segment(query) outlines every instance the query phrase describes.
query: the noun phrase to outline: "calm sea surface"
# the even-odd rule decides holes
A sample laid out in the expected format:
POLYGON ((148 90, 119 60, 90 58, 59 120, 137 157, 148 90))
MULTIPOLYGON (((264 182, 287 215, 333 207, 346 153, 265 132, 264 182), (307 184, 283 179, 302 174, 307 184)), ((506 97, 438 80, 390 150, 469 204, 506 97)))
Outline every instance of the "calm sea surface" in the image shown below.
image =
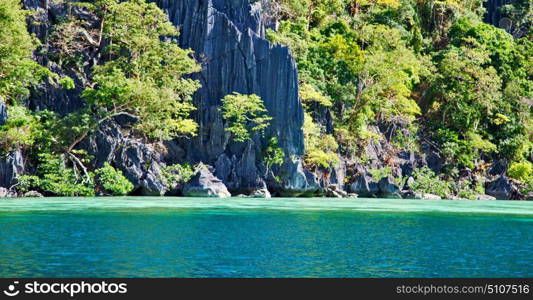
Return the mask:
POLYGON ((0 277, 533 277, 533 202, 495 201, 440 201, 373 199, 225 199, 127 197, 123 198, 74 198, 0 199, 0 277))

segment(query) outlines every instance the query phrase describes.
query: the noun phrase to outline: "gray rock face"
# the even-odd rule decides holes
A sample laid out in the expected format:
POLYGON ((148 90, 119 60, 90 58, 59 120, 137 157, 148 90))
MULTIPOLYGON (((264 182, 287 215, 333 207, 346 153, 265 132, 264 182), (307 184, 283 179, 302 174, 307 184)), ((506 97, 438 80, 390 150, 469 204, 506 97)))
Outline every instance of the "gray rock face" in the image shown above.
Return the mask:
POLYGON ((401 172, 402 172, 402 176, 408 176, 412 175, 414 169, 418 167, 417 161, 417 157, 414 151, 401 151, 397 156, 397 161, 400 166, 401 172))
POLYGON ((515 185, 511 182, 509 178, 505 176, 500 176, 495 180, 486 184, 486 194, 494 197, 499 200, 507 200, 514 199, 519 195, 518 190, 515 185))
POLYGON ((391 177, 385 177, 380 180, 378 184, 379 188, 379 193, 381 197, 388 198, 402 198, 400 190, 400 188, 394 183, 394 179, 391 177))
MULTIPOLYGON (((69 70, 64 70, 57 64, 49 60, 46 55, 36 57, 36 59, 41 65, 45 66, 55 73, 62 76, 66 75, 73 79, 77 87, 71 90, 66 90, 55 84, 45 81, 36 88, 36 92, 32 93, 28 102, 30 108, 34 110, 51 110, 63 114, 78 111, 87 105, 81 97, 82 87, 86 79, 86 74, 89 74, 90 70, 95 63, 92 59, 93 53, 84 53, 83 61, 88 63, 84 68, 84 74, 80 74, 69 70)), ((52 31, 54 25, 62 20, 68 17, 67 1, 22 0, 22 2, 25 8, 33 12, 29 17, 28 28, 29 32, 36 35, 43 43, 43 50, 47 51, 51 50, 46 41, 52 31)), ((97 23, 96 17, 89 14, 84 9, 73 6, 70 11, 72 15, 83 17, 84 21, 91 23, 97 23)))
MULTIPOLYGON (((203 67, 201 72, 192 76, 201 82, 202 87, 194 96, 194 103, 197 109, 193 117, 199 125, 197 138, 179 140, 167 143, 169 148, 166 157, 161 157, 149 146, 144 146, 129 137, 124 137, 116 127, 105 126, 93 137, 86 139, 81 146, 97 159, 95 167, 101 167, 106 161, 121 169, 138 190, 145 194, 160 194, 162 186, 157 179, 158 166, 166 163, 201 162, 216 166, 218 175, 231 190, 247 194, 263 187, 265 183, 274 189, 294 195, 317 191, 317 179, 304 171, 299 158, 303 153, 303 109, 298 97, 298 76, 295 62, 289 52, 288 48, 270 44, 264 37, 265 27, 262 23, 260 2, 251 3, 247 0, 152 0, 168 13, 170 19, 180 30, 179 45, 195 50, 195 57, 203 67), (273 119, 263 135, 257 134, 247 144, 231 142, 229 134, 223 129, 225 125, 219 110, 222 98, 233 92, 259 95, 263 99, 269 114, 273 119), (276 136, 286 155, 286 162, 273 170, 280 182, 268 180, 260 154, 268 139, 276 136)), ((91 68, 97 63, 98 55, 90 50, 83 56, 84 68, 82 74, 62 69, 44 56, 36 58, 38 62, 58 74, 74 78, 76 89, 66 91, 48 83, 43 83, 31 97, 28 104, 32 110, 48 109, 63 114, 81 109, 86 105, 80 95, 82 87, 89 76, 91 68)), ((33 10, 29 30, 42 40, 45 50, 51 50, 46 42, 55 24, 64 19, 68 12, 66 3, 37 0, 23 0, 24 7, 33 10)), ((97 19, 83 8, 73 7, 69 12, 92 25, 98 24, 97 19)), ((114 120, 120 124, 136 120, 114 120)))
POLYGON ((269 189, 277 195, 285 197, 300 197, 322 195, 325 193, 325 188, 319 185, 317 176, 309 170, 303 168, 300 158, 296 161, 286 161, 282 167, 285 176, 285 180, 280 183, 273 180, 269 180, 269 189))
POLYGON ((185 186, 183 190, 183 195, 189 197, 203 197, 224 198, 231 197, 231 195, 224 184, 219 178, 215 177, 207 167, 202 167, 194 177, 185 186))
POLYGON ((115 163, 118 168, 121 169, 127 179, 133 183, 134 187, 140 190, 141 195, 153 196, 162 196, 166 192, 166 188, 160 179, 160 170, 161 166, 158 159, 153 159, 157 156, 153 149, 147 145, 137 141, 130 140, 125 143, 123 147, 119 150, 115 159, 115 163))
POLYGON ((321 193, 327 193, 333 188, 337 191, 343 190, 345 183, 344 181, 346 176, 346 163, 341 159, 335 166, 331 166, 327 168, 321 168, 315 171, 313 174, 316 179, 311 180, 316 181, 323 190, 321 193))
POLYGON ((0 187, 0 198, 3 198, 8 197, 9 193, 8 189, 3 187, 0 187))
POLYGON ((6 187, 8 188, 15 184, 17 175, 24 173, 24 160, 21 151, 17 150, 9 153, 6 157, 0 157, 0 187, 6 187))
POLYGON ((166 192, 166 188, 160 179, 161 157, 151 146, 134 139, 126 137, 121 133, 118 126, 113 123, 108 122, 102 126, 100 130, 84 141, 81 147, 88 150, 88 154, 95 157, 95 168, 101 168, 105 162, 109 162, 115 167, 121 170, 125 176, 134 186, 136 193, 144 195, 154 196, 158 196, 162 195, 166 192))
POLYGON ((428 200, 442 200, 442 198, 440 196, 432 194, 422 194, 422 195, 421 199, 428 200))
MULTIPOLYGON (((331 185, 327 187, 327 191, 326 195, 329 197, 338 198, 344 198, 349 196, 349 194, 341 189, 339 189, 337 185, 331 185)), ((358 195, 354 196, 357 197, 357 196, 358 195)), ((352 195, 354 195, 353 193, 352 195)))
POLYGON ((380 190, 377 182, 374 181, 370 176, 366 175, 358 175, 355 179, 353 183, 348 186, 348 192, 357 194, 361 197, 374 197, 378 194, 380 190))
POLYGON ((498 200, 494 197, 489 195, 478 194, 477 196, 476 194, 476 199, 479 200, 498 200))
POLYGON ((438 174, 441 170, 442 168, 443 160, 437 150, 432 146, 426 143, 422 143, 421 148, 421 150, 424 155, 424 160, 426 165, 433 171, 438 174))
POLYGON ((156 0, 157 4, 168 13, 170 19, 180 30, 179 42, 182 47, 193 49, 197 60, 203 64, 203 70, 192 77, 200 81, 202 87, 194 96, 194 103, 198 109, 194 116, 199 126, 198 136, 190 140, 179 141, 181 147, 186 153, 186 160, 192 162, 203 162, 216 167, 216 173, 233 192, 246 193, 261 187, 264 176, 260 153, 268 138, 273 136, 277 137, 287 159, 284 165, 274 169, 277 176, 281 177, 281 183, 266 181, 271 189, 292 194, 300 194, 315 189, 316 182, 308 182, 313 177, 306 175, 299 165, 302 161, 289 158, 303 155, 303 134, 301 129, 303 122, 303 109, 298 97, 298 77, 295 62, 289 52, 288 48, 270 44, 264 37, 264 27, 261 20, 259 2, 252 4, 246 0, 156 0), (225 125, 219 110, 222 98, 233 91, 245 94, 257 94, 262 98, 269 113, 273 120, 263 136, 255 135, 252 141, 245 145, 232 142, 224 129, 225 125))
POLYGON ((491 175, 495 176, 504 175, 506 172, 509 166, 509 164, 507 160, 505 159, 498 159, 500 160, 496 160, 492 163, 490 168, 488 172, 491 175))
MULTIPOLYGON (((16 183, 16 178, 18 174, 22 174, 24 170, 24 162, 23 157, 21 151, 14 151, 9 153, 5 156, 0 158, 0 187, 4 187, 9 188, 16 183)), ((2 102, 0 102, 0 126, 4 125, 8 118, 7 109, 6 105, 2 102)))
POLYGON ((263 188, 265 189, 260 189, 253 192, 250 195, 251 198, 271 198, 271 195, 267 188, 263 188))
POLYGON ((502 18, 501 13, 499 8, 504 5, 508 4, 513 2, 509 0, 488 0, 484 3, 485 9, 486 7, 485 22, 486 22, 495 26, 499 26, 501 18, 502 18))
POLYGON ((7 108, 5 104, 6 103, 0 102, 0 126, 4 125, 8 117, 7 112, 7 108))

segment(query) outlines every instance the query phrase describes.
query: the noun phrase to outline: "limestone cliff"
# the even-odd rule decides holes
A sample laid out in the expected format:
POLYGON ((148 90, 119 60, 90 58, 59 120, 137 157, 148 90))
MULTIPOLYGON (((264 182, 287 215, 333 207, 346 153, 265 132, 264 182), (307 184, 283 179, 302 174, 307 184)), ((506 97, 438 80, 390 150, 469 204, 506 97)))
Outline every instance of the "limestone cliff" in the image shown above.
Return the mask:
POLYGON ((194 96, 194 101, 197 108, 195 118, 200 127, 198 137, 188 140, 180 140, 175 145, 182 156, 174 155, 170 160, 197 162, 201 161, 216 167, 216 176, 224 181, 230 190, 247 193, 262 187, 267 183, 271 189, 289 193, 299 193, 308 189, 309 185, 301 167, 300 157, 303 153, 303 135, 301 129, 303 122, 303 109, 298 97, 298 75, 294 60, 286 47, 272 45, 264 37, 264 27, 261 23, 260 4, 251 5, 247 0, 224 1, 220 0, 201 1, 197 0, 160 0, 156 3, 166 11, 172 21, 180 30, 180 46, 194 50, 196 59, 203 65, 202 71, 194 76, 203 86, 194 96), (224 131, 224 122, 219 111, 222 97, 233 92, 245 94, 257 94, 262 98, 269 113, 273 120, 263 136, 257 135, 247 144, 232 142, 224 131), (286 155, 286 163, 280 168, 275 169, 281 178, 281 183, 276 182, 265 173, 259 156, 268 138, 276 136, 286 155))
MULTIPOLYGON (((123 171, 128 179, 133 182, 138 193, 156 195, 165 193, 165 189, 160 180, 159 172, 162 166, 177 163, 203 163, 213 167, 215 175, 221 179, 232 193, 249 193, 266 188, 277 194, 298 195, 317 192, 321 189, 314 176, 303 168, 301 157, 304 151, 303 134, 301 128, 303 124, 303 109, 298 96, 298 75, 295 63, 288 48, 270 44, 264 37, 265 28, 261 21, 261 5, 257 2, 253 4, 246 0, 161 0, 156 3, 168 13, 170 19, 180 31, 179 43, 181 47, 194 49, 196 60, 202 65, 202 71, 192 76, 200 81, 202 87, 194 96, 195 111, 194 118, 199 125, 198 135, 190 139, 181 139, 165 143, 166 149, 156 148, 133 135, 122 132, 119 127, 129 120, 116 120, 103 124, 98 132, 87 137, 79 146, 95 158, 91 168, 99 168, 107 161, 123 171), (250 142, 234 143, 224 128, 224 121, 219 110, 222 98, 233 92, 260 95, 273 121, 263 134, 255 134, 250 142), (266 173, 261 154, 266 142, 270 137, 277 137, 285 155, 285 163, 266 173)), ((43 48, 36 56, 36 60, 56 73, 73 78, 77 88, 67 91, 46 82, 35 89, 26 104, 32 110, 50 110, 63 114, 79 110, 86 105, 80 95, 93 66, 98 64, 99 55, 89 49, 84 55, 82 72, 63 69, 47 57, 47 51, 52 50, 47 42, 54 26, 67 16, 67 11, 86 22, 97 24, 97 19, 86 11, 62 1, 23 0, 25 8, 34 11, 29 23, 29 31, 37 36, 43 43, 43 48)), ((14 175, 4 172, 8 178, 1 184, 8 187, 14 175)), ((6 169, 14 169, 12 161, 5 161, 6 169)))

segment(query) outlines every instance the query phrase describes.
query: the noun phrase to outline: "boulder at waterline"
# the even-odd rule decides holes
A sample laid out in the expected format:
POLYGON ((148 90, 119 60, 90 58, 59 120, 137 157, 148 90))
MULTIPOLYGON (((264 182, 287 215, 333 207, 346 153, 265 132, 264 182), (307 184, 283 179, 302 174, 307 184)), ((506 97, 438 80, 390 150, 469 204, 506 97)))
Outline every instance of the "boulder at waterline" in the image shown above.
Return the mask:
POLYGON ((29 191, 25 193, 21 196, 24 197, 45 197, 42 194, 36 191, 29 191))
POLYGON ((499 200, 507 200, 514 199, 519 193, 517 188, 507 176, 499 176, 496 180, 486 183, 486 194, 494 197, 499 200))
POLYGON ((268 189, 264 188, 263 189, 259 189, 255 191, 252 192, 249 197, 254 198, 271 198, 271 195, 268 189))
POLYGON ((385 177, 380 180, 378 184, 380 193, 380 196, 386 198, 402 198, 401 196, 400 189, 397 184, 394 183, 394 179, 393 178, 389 176, 390 177, 385 177))
POLYGON ((379 187, 377 183, 369 176, 365 175, 359 175, 355 177, 355 181, 348 186, 348 192, 357 194, 361 197, 374 197, 379 191, 379 187))
POLYGON ((489 195, 482 194, 478 194, 477 196, 476 194, 476 199, 479 200, 498 200, 494 197, 489 195))
POLYGON ((442 200, 442 198, 440 196, 432 194, 422 193, 415 192, 411 190, 406 191, 402 192, 402 198, 407 199, 411 199, 430 200, 442 200))
POLYGON ((211 173, 207 167, 202 167, 198 172, 185 186, 183 190, 183 195, 189 197, 203 197, 224 198, 231 197, 231 195, 222 181, 211 173))

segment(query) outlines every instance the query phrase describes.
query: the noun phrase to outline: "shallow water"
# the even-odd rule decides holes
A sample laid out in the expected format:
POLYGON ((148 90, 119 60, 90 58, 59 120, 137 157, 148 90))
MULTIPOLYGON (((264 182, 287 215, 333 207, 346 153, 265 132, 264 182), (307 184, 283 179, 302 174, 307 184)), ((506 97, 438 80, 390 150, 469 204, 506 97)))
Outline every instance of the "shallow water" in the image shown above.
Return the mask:
POLYGON ((495 201, 441 201, 374 199, 326 199, 322 198, 300 199, 224 199, 127 197, 123 198, 64 198, 0 199, 0 277, 533 277, 533 202, 495 201))

